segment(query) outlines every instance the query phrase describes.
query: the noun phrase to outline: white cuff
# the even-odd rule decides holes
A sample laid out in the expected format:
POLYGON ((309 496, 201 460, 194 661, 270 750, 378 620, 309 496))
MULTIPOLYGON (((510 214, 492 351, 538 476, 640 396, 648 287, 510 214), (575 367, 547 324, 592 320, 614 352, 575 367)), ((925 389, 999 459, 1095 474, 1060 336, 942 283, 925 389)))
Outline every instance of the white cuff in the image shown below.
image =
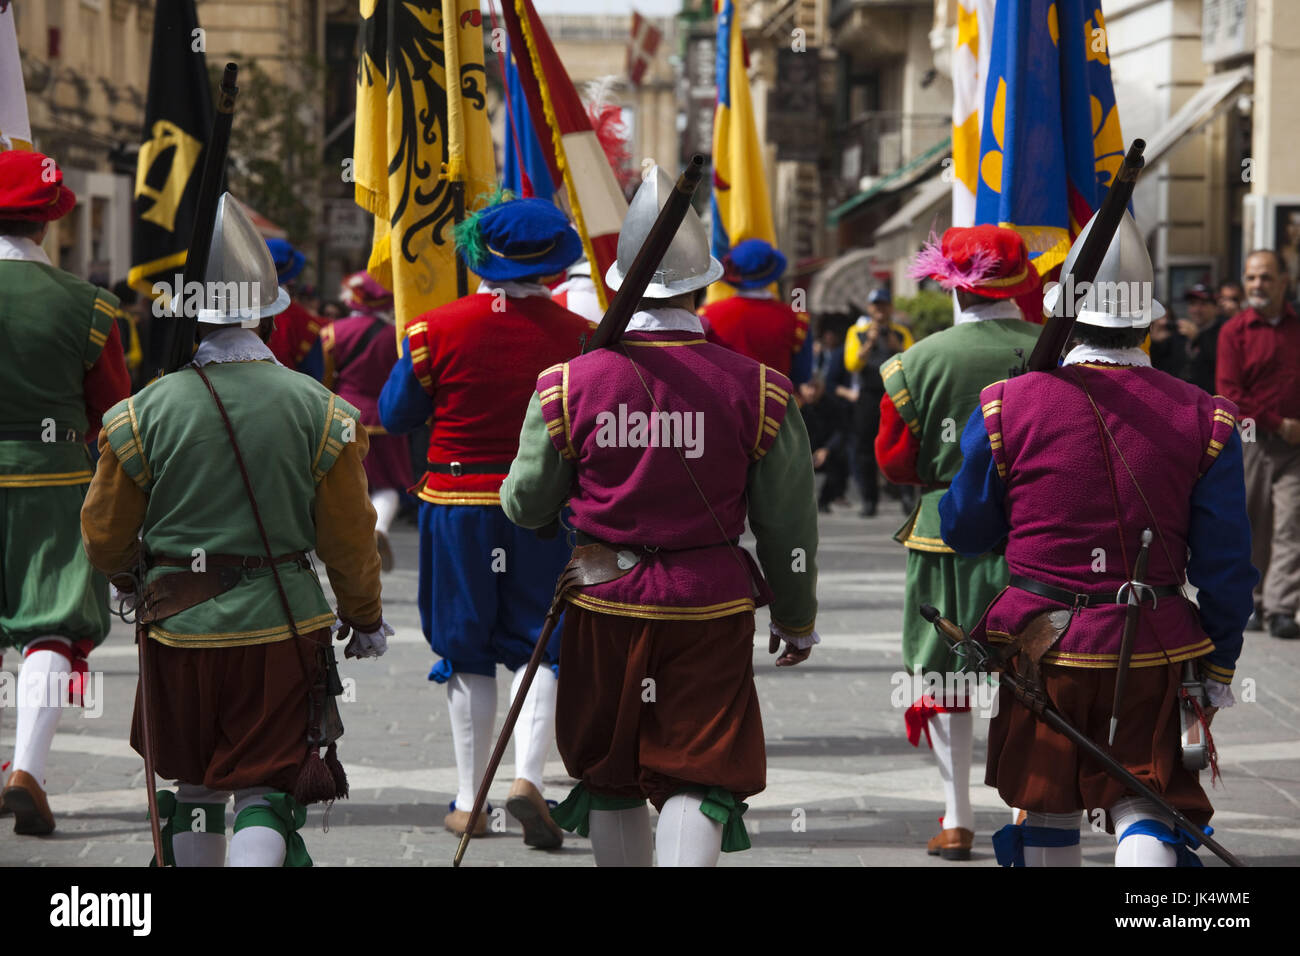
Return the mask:
POLYGON ((1208 678, 1205 682, 1206 690, 1210 706, 1221 709, 1230 707, 1235 704, 1235 698, 1230 685, 1208 678))
POLYGON ((786 631, 777 625, 771 623, 770 628, 771 633, 792 647, 802 651, 820 643, 820 638, 815 630, 806 635, 796 636, 786 631))

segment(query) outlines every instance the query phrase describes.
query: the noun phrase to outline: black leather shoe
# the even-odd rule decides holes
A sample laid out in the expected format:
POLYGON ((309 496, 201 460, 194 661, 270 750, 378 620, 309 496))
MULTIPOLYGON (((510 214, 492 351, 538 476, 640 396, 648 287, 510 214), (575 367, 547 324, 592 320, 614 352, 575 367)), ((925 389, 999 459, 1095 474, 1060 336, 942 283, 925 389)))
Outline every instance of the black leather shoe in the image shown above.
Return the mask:
POLYGON ((1269 632, 1273 637, 1285 639, 1294 639, 1300 636, 1300 625, 1296 622, 1294 614, 1284 613, 1276 613, 1269 616, 1269 632))
POLYGON ((1248 619, 1245 626, 1245 631, 1263 631, 1265 628, 1262 613, 1257 608, 1248 619))
POLYGON ((877 513, 877 502, 870 502, 863 505, 859 513, 860 517, 874 517, 877 513))

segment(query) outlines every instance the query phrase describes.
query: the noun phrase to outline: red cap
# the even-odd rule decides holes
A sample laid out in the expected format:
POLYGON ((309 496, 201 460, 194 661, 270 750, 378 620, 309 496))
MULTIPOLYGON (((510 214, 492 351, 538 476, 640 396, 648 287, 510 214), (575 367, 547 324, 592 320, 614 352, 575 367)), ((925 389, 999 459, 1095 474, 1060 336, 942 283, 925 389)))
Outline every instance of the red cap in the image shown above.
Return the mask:
POLYGON ((1032 291, 1041 284, 1040 277, 1031 263, 1023 238, 1013 229, 985 224, 967 228, 957 227, 947 229, 939 243, 932 237, 918 256, 909 273, 915 278, 933 278, 947 290, 962 289, 990 299, 1015 298, 1032 291))
POLYGON ((0 151, 0 219, 36 222, 47 222, 56 220, 67 214, 76 205, 76 197, 72 190, 63 185, 63 174, 53 160, 38 152, 23 150, 0 151))

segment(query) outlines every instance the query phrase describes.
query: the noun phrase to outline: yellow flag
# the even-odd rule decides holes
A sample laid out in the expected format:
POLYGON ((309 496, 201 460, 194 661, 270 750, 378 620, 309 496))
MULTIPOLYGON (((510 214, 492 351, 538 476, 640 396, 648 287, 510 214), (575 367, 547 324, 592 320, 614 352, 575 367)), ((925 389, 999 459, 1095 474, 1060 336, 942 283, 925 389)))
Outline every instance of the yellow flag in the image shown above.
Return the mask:
MULTIPOLYGON (((477 0, 442 0, 441 7, 428 9, 404 0, 360 0, 362 21, 353 171, 356 202, 375 216, 375 240, 368 268, 374 277, 393 291, 399 344, 406 325, 420 314, 457 298, 456 261, 452 229, 455 224, 454 182, 463 184, 466 214, 497 182, 487 109, 481 14, 477 0)), ((470 273, 467 292, 473 293, 479 280, 470 273)))

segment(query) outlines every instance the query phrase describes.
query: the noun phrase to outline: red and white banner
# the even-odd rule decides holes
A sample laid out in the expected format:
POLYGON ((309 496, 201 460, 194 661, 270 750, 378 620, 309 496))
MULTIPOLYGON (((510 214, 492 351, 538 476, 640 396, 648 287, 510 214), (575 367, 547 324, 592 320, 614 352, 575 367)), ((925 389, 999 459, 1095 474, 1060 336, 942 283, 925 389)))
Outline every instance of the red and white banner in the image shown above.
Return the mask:
POLYGON ((635 87, 639 87, 643 82, 655 55, 662 37, 662 32, 652 25, 650 21, 633 10, 631 35, 627 53, 627 72, 630 83, 635 87))

